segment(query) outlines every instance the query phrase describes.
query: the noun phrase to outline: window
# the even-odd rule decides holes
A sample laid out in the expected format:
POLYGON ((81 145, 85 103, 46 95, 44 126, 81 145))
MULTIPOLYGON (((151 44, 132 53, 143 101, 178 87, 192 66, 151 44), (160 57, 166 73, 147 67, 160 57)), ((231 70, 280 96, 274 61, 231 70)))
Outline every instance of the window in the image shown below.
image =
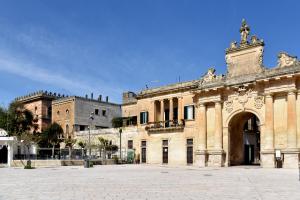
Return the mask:
POLYGON ((52 114, 52 107, 50 105, 47 110, 48 119, 49 117, 51 120, 52 114))
POLYGON ((187 139, 187 145, 193 145, 193 139, 187 139))
POLYGON ((194 105, 188 105, 190 106, 185 106, 184 109, 184 119, 187 120, 193 120, 194 118, 194 105))
POLYGON ((95 115, 99 115, 99 109, 95 109, 95 115))
POLYGON ((60 115, 60 113, 61 112, 57 111, 57 115, 60 115))
POLYGON ((69 125, 67 123, 66 128, 66 133, 68 139, 69 133, 69 125))
POLYGON ((102 116, 106 116, 106 110, 102 110, 102 116))
POLYGON ((133 140, 128 140, 128 149, 133 149, 133 140))
POLYGON ((162 145, 164 146, 168 146, 168 140, 162 140, 162 145))
POLYGON ((140 115, 140 124, 144 124, 148 123, 148 112, 141 112, 140 115))
POLYGON ((87 126, 81 125, 79 127, 80 132, 81 131, 85 131, 85 127, 87 126))
POLYGON ((146 141, 141 141, 141 145, 142 147, 146 147, 146 141))

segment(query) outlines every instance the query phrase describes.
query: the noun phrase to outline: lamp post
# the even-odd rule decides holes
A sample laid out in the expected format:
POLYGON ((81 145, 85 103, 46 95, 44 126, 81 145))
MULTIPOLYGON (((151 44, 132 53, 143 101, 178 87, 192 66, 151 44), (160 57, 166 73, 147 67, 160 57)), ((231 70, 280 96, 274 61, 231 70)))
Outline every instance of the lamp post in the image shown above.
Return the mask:
POLYGON ((92 111, 89 118, 91 121, 89 129, 89 159, 91 159, 91 149, 90 136, 92 124, 92 122, 94 119, 94 114, 92 111))
POLYGON ((88 135, 88 141, 89 151, 89 155, 86 160, 85 164, 85 168, 90 168, 91 152, 91 146, 90 137, 92 122, 94 119, 94 114, 92 111, 89 117, 90 121, 90 123, 88 135))
POLYGON ((122 129, 120 127, 119 131, 120 139, 120 151, 119 149, 120 153, 120 160, 122 164, 122 151, 121 142, 122 138, 121 140, 122 133, 122 129))

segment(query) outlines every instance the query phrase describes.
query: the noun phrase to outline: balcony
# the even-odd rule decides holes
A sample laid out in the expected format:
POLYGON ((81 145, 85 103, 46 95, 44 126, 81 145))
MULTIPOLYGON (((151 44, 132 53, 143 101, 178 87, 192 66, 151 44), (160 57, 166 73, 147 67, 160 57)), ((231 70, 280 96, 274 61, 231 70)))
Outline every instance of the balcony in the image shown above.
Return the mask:
POLYGON ((182 119, 179 123, 178 120, 168 120, 168 121, 150 122, 149 122, 145 128, 146 131, 148 131, 148 133, 168 132, 178 132, 183 131, 183 130, 185 126, 185 121, 183 120, 182 119))

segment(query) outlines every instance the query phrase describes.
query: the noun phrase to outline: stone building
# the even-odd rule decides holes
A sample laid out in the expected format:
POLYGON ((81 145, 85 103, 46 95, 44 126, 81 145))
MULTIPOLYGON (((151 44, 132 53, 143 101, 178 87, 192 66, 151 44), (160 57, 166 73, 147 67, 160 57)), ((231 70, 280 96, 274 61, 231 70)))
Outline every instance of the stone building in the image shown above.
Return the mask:
POLYGON ((111 128, 112 126, 112 119, 116 117, 121 117, 121 105, 109 102, 107 96, 105 101, 102 101, 101 94, 98 99, 93 99, 93 96, 91 94, 91 98, 85 97, 72 96, 70 97, 57 99, 52 102, 52 122, 56 122, 61 125, 64 131, 64 138, 74 137, 74 132, 79 131, 83 131, 87 130, 90 126, 94 129, 111 128))
POLYGON ((226 51, 225 56, 228 72, 224 75, 216 75, 214 68, 209 68, 206 75, 197 80, 178 83, 161 87, 143 90, 136 95, 128 93, 123 94, 122 116, 128 119, 137 119, 137 124, 125 123, 130 126, 136 126, 138 133, 133 142, 136 153, 141 155, 141 163, 192 164, 199 166, 227 166, 247 164, 258 164, 264 167, 275 167, 275 153, 283 160, 283 167, 297 167, 299 159, 300 139, 300 63, 297 58, 284 52, 278 53, 278 65, 269 69, 263 65, 264 41, 255 36, 249 36, 250 28, 244 20, 240 29, 241 38, 240 42, 232 42, 226 51))
POLYGON ((18 97, 14 100, 17 101, 23 104, 25 108, 32 112, 34 116, 35 122, 38 126, 38 127, 37 131, 40 132, 44 129, 50 124, 51 124, 52 112, 52 107, 51 105, 53 100, 63 97, 65 97, 55 93, 44 91, 39 91, 37 92, 31 93, 27 95, 19 97, 18 97))

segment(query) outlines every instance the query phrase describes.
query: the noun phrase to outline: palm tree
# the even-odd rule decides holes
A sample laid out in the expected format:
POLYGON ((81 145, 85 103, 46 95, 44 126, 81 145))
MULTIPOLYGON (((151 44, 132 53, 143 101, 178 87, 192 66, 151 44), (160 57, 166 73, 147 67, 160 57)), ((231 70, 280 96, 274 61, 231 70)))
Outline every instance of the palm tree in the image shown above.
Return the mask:
POLYGON ((58 143, 62 141, 60 137, 63 133, 63 130, 61 126, 55 122, 50 125, 49 125, 45 131, 43 131, 43 135, 42 133, 43 139, 48 143, 46 144, 51 144, 52 148, 52 158, 54 158, 54 153, 55 147, 58 143))
POLYGON ((27 158, 28 158, 26 167, 31 169, 30 152, 30 148, 32 144, 37 143, 40 139, 39 135, 36 131, 38 127, 34 122, 34 118, 32 113, 24 107, 22 103, 18 102, 15 101, 10 104, 7 114, 7 127, 9 135, 16 136, 21 143, 26 147, 27 147, 27 158))
POLYGON ((71 151, 73 147, 76 142, 76 139, 69 138, 65 140, 66 147, 68 147, 69 151, 69 158, 70 160, 72 155, 71 151))
POLYGON ((79 141, 78 144, 81 148, 82 150, 82 157, 84 157, 84 150, 86 146, 86 143, 85 142, 79 141))

